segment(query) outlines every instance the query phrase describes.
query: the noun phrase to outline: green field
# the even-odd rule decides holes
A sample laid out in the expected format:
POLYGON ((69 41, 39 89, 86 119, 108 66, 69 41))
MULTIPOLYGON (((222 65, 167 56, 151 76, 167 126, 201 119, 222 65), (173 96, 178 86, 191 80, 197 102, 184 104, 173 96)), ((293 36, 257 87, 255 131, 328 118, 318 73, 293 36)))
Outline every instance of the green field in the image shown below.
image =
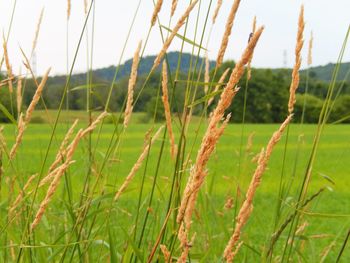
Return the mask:
MULTIPOLYGON (((151 149, 146 167, 145 162, 126 192, 122 196, 119 202, 113 203, 111 198, 128 173, 140 154, 144 140, 144 135, 152 124, 134 124, 127 128, 127 132, 120 135, 120 142, 113 159, 107 162, 102 172, 103 184, 98 184, 91 210, 87 216, 88 225, 97 220, 88 239, 80 238, 80 249, 87 249, 91 261, 106 262, 110 255, 109 244, 114 241, 118 257, 133 250, 128 233, 136 227, 141 228, 147 208, 157 166, 159 154, 161 158, 154 196, 150 209, 149 218, 145 229, 143 245, 137 252, 147 257, 158 235, 165 217, 165 211, 174 171, 174 161, 170 158, 168 136, 165 137, 164 153, 160 155, 162 139, 158 140, 151 149), (136 210, 143 176, 145 174, 145 186, 142 196, 138 224, 134 224, 137 214, 136 210), (109 230, 114 233, 114 240, 109 239, 109 230)), ((202 189, 193 222, 193 231, 197 233, 196 241, 190 253, 191 259, 199 259, 203 262, 216 262, 221 258, 222 252, 231 234, 237 205, 230 210, 225 210, 224 206, 227 196, 232 196, 236 202, 240 203, 256 165, 251 160, 268 141, 271 135, 278 125, 246 124, 242 146, 242 157, 239 158, 241 139, 241 124, 231 124, 226 129, 208 165, 208 174, 205 185, 202 189), (252 150, 246 152, 247 137, 251 132, 255 133, 252 150), (237 186, 242 194, 235 198, 237 186)), ((350 222, 350 165, 350 125, 330 125, 325 127, 313 169, 309 195, 313 194, 323 187, 328 188, 310 204, 307 214, 301 215, 301 220, 309 224, 297 239, 298 244, 305 242, 302 262, 318 262, 327 247, 334 242, 324 262, 333 262, 338 254, 350 222)), ((71 167, 54 198, 36 232, 35 256, 39 261, 48 258, 58 262, 64 249, 73 247, 74 238, 70 241, 62 237, 64 232, 69 230, 73 223, 66 207, 70 205, 76 210, 80 199, 87 171, 88 155, 86 151, 88 142, 85 138, 74 156, 75 162, 71 167), (67 183, 71 185, 71 201, 67 197, 67 183)), ((239 254, 239 259, 251 262, 259 259, 259 254, 272 233, 279 181, 282 169, 285 140, 285 135, 275 149, 260 187, 254 200, 254 211, 242 235, 242 239, 245 243, 239 254)), ((282 222, 293 208, 301 181, 304 175, 317 125, 304 125, 301 130, 299 125, 290 125, 284 172, 284 178, 294 178, 289 197, 283 200, 282 222)), ((30 124, 12 167, 4 157, 3 169, 11 170, 22 184, 31 174, 38 173, 45 157, 51 134, 51 127, 47 124, 30 124)), ((95 151, 95 162, 98 170, 107 151, 114 129, 114 124, 108 124, 103 126, 99 139, 97 130, 92 137, 92 147, 95 151)), ((190 160, 194 161, 204 129, 203 125, 198 131, 196 122, 190 127, 186 137, 186 153, 190 153, 190 160)), ((46 167, 53 161, 57 149, 68 127, 66 123, 60 123, 53 139, 53 144, 49 151, 46 167)), ((12 146, 15 138, 15 127, 5 124, 4 131, 8 147, 12 146)), ((16 244, 20 244, 21 232, 16 233, 16 228, 9 226, 8 237, 16 244)), ((6 214, 6 190, 2 190, 1 203, 2 215, 6 214)), ((280 247, 286 240, 284 231, 275 250, 275 255, 283 254, 280 247)), ((350 262, 350 250, 345 250, 341 262, 350 262)), ((39 198, 35 204, 35 210, 45 193, 44 189, 39 189, 39 198)), ((183 172, 182 185, 186 183, 189 170, 183 172)), ((175 125, 175 137, 178 141, 179 131, 175 125)), ((5 222, 2 218, 1 228, 5 228, 5 222)), ((97 175, 91 174, 92 182, 97 175)), ((172 238, 170 229, 167 238, 172 238)), ((1 251, 3 257, 5 252, 4 247, 1 251)), ((177 224, 170 224, 169 229, 177 224)), ((26 247, 23 252, 30 252, 26 247)))

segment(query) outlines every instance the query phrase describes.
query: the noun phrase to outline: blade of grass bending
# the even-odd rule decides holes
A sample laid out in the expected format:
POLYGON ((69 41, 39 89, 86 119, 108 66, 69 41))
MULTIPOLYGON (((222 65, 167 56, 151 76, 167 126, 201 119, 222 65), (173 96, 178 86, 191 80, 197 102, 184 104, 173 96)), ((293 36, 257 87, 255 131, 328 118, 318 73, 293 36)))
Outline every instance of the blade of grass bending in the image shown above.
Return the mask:
MULTIPOLYGON (((268 247, 266 255, 267 258, 271 257, 275 243, 277 242, 280 236, 288 225, 292 222, 293 218, 298 212, 298 210, 295 210, 282 224, 276 232, 272 235, 269 247, 268 247)), ((320 190, 313 195, 302 204, 301 208, 305 207, 317 197, 325 190, 325 188, 321 188, 320 190)))
POLYGON ((101 83, 97 83, 95 84, 91 84, 93 85, 88 84, 77 86, 73 88, 68 91, 69 92, 77 91, 86 89, 88 90, 94 88, 99 88, 106 87, 106 84, 101 83))
POLYGON ((17 126, 17 122, 13 116, 1 102, 0 103, 0 109, 5 116, 16 126, 17 126))
POLYGON ((207 101, 211 98, 216 96, 217 95, 221 94, 222 90, 219 90, 215 92, 211 92, 210 94, 206 95, 190 104, 186 107, 191 108, 197 105, 207 101))
MULTIPOLYGON (((189 39, 177 33, 176 36, 185 42, 189 43, 191 45, 199 48, 200 49, 207 51, 207 49, 203 47, 199 44, 195 43, 195 41, 189 39)), ((167 27, 163 25, 160 26, 165 29, 169 32, 171 33, 172 31, 172 29, 170 29, 167 27)))
POLYGON ((327 122, 331 113, 334 108, 335 104, 336 104, 337 100, 341 94, 341 91, 343 91, 343 87, 344 89, 346 82, 347 84, 347 80, 350 75, 350 69, 349 69, 346 74, 339 88, 338 89, 336 94, 332 100, 332 105, 331 103, 330 109, 327 115, 326 120, 327 122))
POLYGON ((341 123, 349 119, 350 119, 350 114, 348 115, 347 115, 335 121, 334 121, 331 123, 329 124, 333 125, 341 123))
POLYGON ((115 241, 114 239, 115 235, 113 235, 109 225, 108 229, 109 243, 110 258, 111 262, 118 262, 117 251, 115 249, 115 241))

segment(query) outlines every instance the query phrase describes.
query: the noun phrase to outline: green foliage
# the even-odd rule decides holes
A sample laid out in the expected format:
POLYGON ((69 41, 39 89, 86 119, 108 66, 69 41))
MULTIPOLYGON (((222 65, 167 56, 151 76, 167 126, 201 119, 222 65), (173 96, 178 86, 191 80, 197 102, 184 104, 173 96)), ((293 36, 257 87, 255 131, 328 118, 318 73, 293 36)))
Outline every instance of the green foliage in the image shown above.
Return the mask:
MULTIPOLYGON (((287 113, 287 106, 291 73, 291 69, 252 69, 252 78, 248 81, 247 102, 247 107, 245 121, 249 123, 279 123, 284 119, 287 113)), ((156 99, 161 79, 159 70, 153 73, 149 78, 145 87, 141 90, 146 80, 149 70, 153 64, 154 56, 142 58, 138 71, 138 78, 133 96, 137 101, 133 108, 133 112, 147 112, 147 119, 153 119, 155 111, 156 99)), ((311 96, 302 97, 298 96, 296 108, 296 121, 300 120, 304 98, 307 100, 304 122, 317 122, 321 104, 327 93, 328 83, 320 78, 317 68, 309 71, 308 92, 311 96)), ((116 69, 112 67, 93 71, 91 109, 96 110, 103 110, 108 94, 111 76, 108 72, 116 69)), ((180 67, 180 71, 174 94, 169 81, 169 97, 173 99, 171 107, 172 112, 181 113, 184 105, 185 92, 188 85, 186 72, 190 64, 190 54, 183 53, 180 67)), ((127 60, 121 68, 117 81, 114 85, 108 110, 115 111, 123 111, 123 106, 127 93, 131 60, 127 60)), ((86 93, 87 87, 85 74, 77 74, 72 76, 71 84, 69 88, 69 108, 73 110, 86 110, 86 93)), ((50 77, 47 86, 42 93, 48 109, 57 109, 61 98, 67 77, 61 76, 50 77)), ((244 91, 246 84, 246 75, 238 83, 241 88, 229 110, 232 114, 231 122, 242 122, 244 91)), ((196 99, 199 100, 205 96, 203 86, 204 77, 202 73, 199 79, 197 73, 191 81, 193 95, 196 89, 196 99)), ((24 107, 29 105, 36 88, 32 80, 28 80, 24 95, 24 107)), ((331 116, 331 120, 337 120, 346 113, 341 105, 337 106, 338 102, 343 105, 346 99, 342 100, 341 95, 331 116)), ((214 82, 218 81, 223 72, 228 68, 233 69, 235 65, 234 61, 226 61, 217 71, 214 82)), ((167 56, 169 65, 172 70, 176 69, 179 52, 170 52, 167 56)), ((306 85, 306 74, 302 70, 298 94, 304 94, 306 85)), ((158 121, 164 119, 164 115, 161 98, 159 98, 156 117, 158 121)), ((342 85, 342 94, 350 94, 350 84, 345 81, 342 85)), ((205 103, 200 103, 193 108, 193 115, 201 113, 205 103)), ((208 111, 212 110, 221 94, 217 94, 208 111)), ((39 104, 36 109, 42 109, 43 105, 39 104)), ((213 68, 209 75, 213 77, 213 68)), ((229 73, 225 81, 229 81, 229 73)), ((202 63, 202 57, 198 63, 202 63)))
POLYGON ((14 94, 11 95, 7 86, 2 86, 4 87, 0 87, 0 104, 1 102, 0 109, 0 123, 9 123, 17 119, 17 108, 14 103, 16 102, 14 101, 11 102, 11 98, 13 100, 14 94))
MULTIPOLYGON (((245 119, 247 123, 268 123, 281 122, 285 117, 287 112, 286 107, 289 95, 289 77, 286 70, 255 69, 252 69, 252 77, 248 83, 246 116, 245 119)), ((231 121, 240 123, 242 120, 244 97, 244 90, 246 86, 246 76, 241 79, 239 85, 240 89, 228 111, 232 113, 231 121)), ((226 67, 233 68, 235 63, 233 61, 224 63, 224 69, 223 67, 218 71, 220 76, 226 67)), ((211 107, 211 108, 215 107, 215 102, 211 107)), ((216 101, 218 100, 219 96, 217 96, 216 101)), ((219 77, 215 80, 218 81, 219 77)))
POLYGON ((305 104, 305 109, 304 122, 309 123, 317 123, 319 118, 319 115, 321 111, 323 103, 323 100, 320 99, 312 95, 308 94, 297 94, 296 96, 295 113, 294 118, 296 122, 300 122, 302 114, 304 102, 305 104))
MULTIPOLYGON (((336 64, 332 63, 322 66, 318 66, 310 68, 310 77, 323 81, 328 82, 330 82, 332 78, 332 75, 334 71, 336 64)), ((350 64, 349 62, 347 63, 342 63, 342 64, 339 70, 338 76, 338 80, 341 80, 346 78, 347 77, 349 81, 349 76, 347 76, 348 72, 350 69, 350 64)), ((306 74, 306 70, 305 70, 301 72, 303 73, 301 74, 306 74)))
POLYGON ((147 102, 146 106, 146 110, 148 117, 151 121, 154 117, 156 121, 161 121, 165 119, 164 108, 162 101, 160 97, 153 97, 147 102))
POLYGON ((333 121, 337 121, 342 120, 343 123, 350 123, 350 99, 350 95, 342 95, 336 102, 333 111, 331 115, 331 120, 333 121))
POLYGON ((33 116, 31 119, 31 123, 37 123, 35 124, 45 123, 45 119, 40 116, 33 116))

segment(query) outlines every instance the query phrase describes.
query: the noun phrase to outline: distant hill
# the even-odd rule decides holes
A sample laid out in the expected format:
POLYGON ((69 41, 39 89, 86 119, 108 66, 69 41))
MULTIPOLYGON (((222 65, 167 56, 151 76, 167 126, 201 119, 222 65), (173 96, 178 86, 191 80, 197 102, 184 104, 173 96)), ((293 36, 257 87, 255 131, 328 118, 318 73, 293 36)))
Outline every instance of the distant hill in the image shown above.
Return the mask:
MULTIPOLYGON (((318 66, 310 68, 309 73, 312 78, 328 82, 331 81, 333 72, 336 64, 332 63, 322 66, 318 66)), ((348 63, 342 63, 340 67, 337 80, 339 81, 343 80, 346 76, 347 73, 350 69, 350 62, 346 62, 348 63)), ((348 76, 347 78, 348 82, 350 80, 350 76, 348 76)), ((303 73, 307 72, 303 69, 303 73)))
MULTIPOLYGON (((94 70, 93 74, 95 78, 109 82, 112 81, 116 70, 116 66, 111 66, 103 68, 94 70)), ((140 62, 138 70, 138 75, 148 74, 152 68, 156 55, 148 56, 143 58, 140 62)), ((130 59, 120 66, 119 71, 117 76, 117 80, 130 75, 131 68, 132 64, 132 59, 130 59)), ((167 56, 170 67, 170 69, 173 73, 176 70, 180 53, 178 52, 168 52, 167 56)), ((182 53, 180 69, 181 72, 187 72, 189 68, 190 64, 191 54, 187 53, 182 53)), ((200 57, 197 63, 197 69, 201 64, 204 58, 200 57)), ((210 68, 215 67, 215 62, 210 60, 210 68)), ((80 78, 83 74, 75 74, 72 78, 80 78)), ((192 62, 195 63, 195 58, 192 62)))
MULTIPOLYGON (((334 63, 330 63, 323 66, 318 66, 310 68, 309 75, 314 79, 328 82, 331 80, 335 65, 334 63)), ((111 82, 115 74, 116 66, 111 66, 94 70, 93 71, 93 75, 95 79, 102 81, 111 82)), ((156 56, 152 55, 153 56, 147 56, 142 59, 139 65, 138 72, 139 75, 148 74, 152 68, 154 60, 156 56)), ((130 59, 120 66, 118 75, 117 76, 117 80, 119 80, 130 75, 131 68, 132 64, 132 59, 130 59)), ((170 70, 173 72, 176 70, 180 53, 178 52, 167 52, 168 61, 170 66, 170 70)), ((182 53, 181 63, 180 68, 180 72, 188 72, 190 64, 191 54, 187 53, 182 53)), ((342 63, 338 75, 338 80, 343 80, 350 69, 350 62, 342 63)), ((72 77, 72 82, 84 82, 86 77, 84 73, 74 74, 72 77)), ((65 80, 65 76, 55 76, 55 83, 58 79, 62 80, 57 82, 59 82, 64 84, 65 80)), ((201 64, 204 58, 200 57, 197 64, 198 68, 201 64)), ((215 67, 215 61, 210 61, 210 68, 215 67)), ((305 74, 307 70, 302 70, 300 74, 305 74)), ((347 80, 350 81, 350 75, 347 80)))
MULTIPOLYGON (((328 82, 331 80, 335 65, 334 63, 329 63, 329 64, 322 66, 311 67, 309 73, 311 78, 322 81, 328 82)), ((93 70, 93 75, 95 80, 107 82, 112 82, 116 69, 116 65, 103 68, 93 70)), ((139 65, 138 72, 139 76, 149 73, 153 65, 156 55, 148 56, 142 58, 139 65)), ((124 64, 121 64, 117 77, 117 80, 119 80, 130 75, 131 68, 132 64, 132 59, 128 59, 124 64)), ((176 70, 180 53, 178 52, 168 52, 167 56, 171 71, 174 72, 176 70)), ((191 54, 187 53, 182 53, 181 63, 180 68, 180 72, 187 73, 190 65, 191 54)), ((344 79, 347 73, 350 69, 350 62, 342 63, 339 71, 337 80, 340 81, 344 79)), ((79 73, 77 74, 73 74, 71 80, 74 83, 83 83, 86 79, 86 73, 79 73)), ((65 84, 66 76, 56 76, 51 79, 51 83, 60 84, 65 84)), ((200 57, 197 63, 197 69, 200 66, 204 58, 200 57)), ((210 67, 211 69, 215 67, 215 61, 210 61, 210 67)), ((306 72, 306 70, 302 70, 301 73, 303 76, 306 72)), ((350 76, 348 76, 347 80, 350 81, 350 76)), ((278 71, 280 69, 273 69, 274 71, 278 71)), ((195 64, 195 59, 191 62, 195 64)), ((157 70, 159 71, 160 66, 157 70)))

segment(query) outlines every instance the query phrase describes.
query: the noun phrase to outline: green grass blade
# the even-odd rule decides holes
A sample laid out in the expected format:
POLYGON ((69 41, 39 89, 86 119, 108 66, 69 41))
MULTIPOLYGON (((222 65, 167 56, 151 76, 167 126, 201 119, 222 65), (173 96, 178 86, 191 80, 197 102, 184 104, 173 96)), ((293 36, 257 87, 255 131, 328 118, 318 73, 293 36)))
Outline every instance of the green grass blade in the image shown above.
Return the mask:
POLYGON ((0 109, 7 118, 15 125, 17 125, 17 123, 15 119, 12 115, 0 101, 0 109))
MULTIPOLYGON (((196 42, 185 37, 177 33, 176 36, 185 42, 189 43, 189 44, 199 48, 206 51, 208 50, 202 46, 201 45, 196 43, 196 42)), ((171 33, 172 31, 173 30, 163 25, 160 26, 166 30, 171 33)))

